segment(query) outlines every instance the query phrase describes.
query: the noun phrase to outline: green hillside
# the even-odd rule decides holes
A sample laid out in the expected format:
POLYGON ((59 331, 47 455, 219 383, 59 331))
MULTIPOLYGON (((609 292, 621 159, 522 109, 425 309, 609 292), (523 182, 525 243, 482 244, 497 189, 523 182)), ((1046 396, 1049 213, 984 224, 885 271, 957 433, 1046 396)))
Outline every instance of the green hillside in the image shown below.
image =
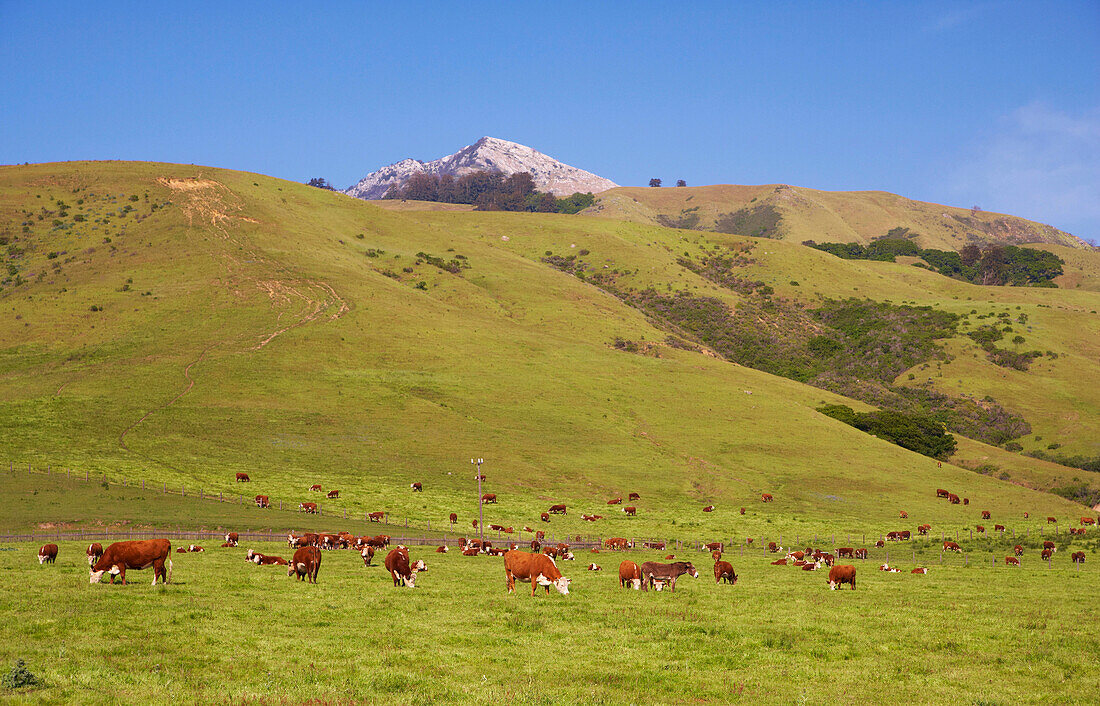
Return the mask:
POLYGON ((722 185, 666 188, 620 187, 598 194, 597 203, 584 212, 590 215, 672 227, 748 235, 799 242, 812 239, 818 242, 856 242, 865 244, 894 230, 897 237, 909 237, 922 247, 957 250, 968 244, 1000 243, 1017 244, 1042 242, 1073 248, 1088 248, 1082 240, 1050 226, 1013 216, 912 200, 883 191, 833 192, 775 184, 755 186, 722 185))
POLYGON ((1026 311, 1033 336, 1059 355, 1015 376, 985 362, 961 332, 944 345, 953 353, 903 385, 929 378, 934 389, 986 394, 1025 417, 1040 440, 1024 437, 1029 449, 1056 439, 1069 451, 1096 454, 1098 394, 1081 380, 1095 379, 1098 307, 1093 291, 980 288, 903 265, 846 261, 790 243, 689 232, 615 220, 539 214, 391 211, 330 192, 252 174, 181 165, 107 162, 0 167, 0 213, 8 272, 0 290, 0 427, 8 459, 224 491, 235 491, 234 473, 249 472, 252 491, 294 503, 318 498, 305 489, 314 482, 341 492, 331 507, 357 513, 378 510, 436 524, 455 510, 467 527, 477 504, 469 457, 486 457, 487 490, 500 496, 485 521, 532 527, 550 502, 567 502, 572 512, 552 523, 553 531, 680 535, 893 528, 900 509, 915 520, 959 527, 973 522, 976 504, 1003 517, 1080 515, 1084 507, 1021 485, 1049 488, 1066 470, 968 441, 966 453, 997 455, 1010 479, 934 461, 858 431, 815 410, 824 403, 868 407, 845 396, 724 360, 685 331, 670 342, 668 324, 639 306, 628 290, 701 293, 732 305, 753 299, 683 266, 735 247, 745 254, 737 272, 764 282, 788 302, 855 296, 933 306, 952 313, 1026 311), (639 491, 637 518, 627 518, 605 500, 639 491), (947 487, 973 500, 970 509, 934 500, 936 487, 947 487), (583 278, 566 272, 574 253, 590 265, 583 278), (580 521, 581 511, 607 516, 595 524, 580 521), (408 491, 413 480, 424 483, 423 495, 408 491), (760 492, 775 494, 774 504, 760 504, 760 492))

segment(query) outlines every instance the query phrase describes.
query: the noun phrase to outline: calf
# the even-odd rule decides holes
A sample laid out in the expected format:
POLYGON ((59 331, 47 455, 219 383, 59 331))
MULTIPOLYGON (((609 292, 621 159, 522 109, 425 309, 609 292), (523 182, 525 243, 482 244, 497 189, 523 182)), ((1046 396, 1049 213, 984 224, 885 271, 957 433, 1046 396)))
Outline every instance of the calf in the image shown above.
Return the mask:
POLYGON ((622 497, 619 497, 608 500, 606 504, 609 505, 613 505, 622 504, 622 497))
POLYGON ((413 482, 410 486, 413 492, 422 492, 422 482, 413 482))
POLYGON ((745 515, 746 511, 746 509, 745 507, 741 507, 739 511, 740 513, 740 515, 745 515))
POLYGON ((225 536, 225 542, 229 545, 234 547, 238 545, 239 539, 239 534, 236 532, 228 532, 225 536))
POLYGON ((950 494, 946 489, 936 489, 936 498, 949 498, 950 494))
POLYGON ((381 511, 373 512, 368 514, 368 518, 370 522, 381 522, 385 516, 385 512, 381 511))
POLYGON ((806 562, 801 567, 803 571, 814 571, 818 569, 818 564, 806 562))
POLYGON ((923 536, 928 534, 932 526, 925 524, 917 527, 918 534, 923 536))
POLYGON ((262 508, 268 508, 270 504, 269 496, 265 495, 255 495, 254 501, 257 507, 262 508))
POLYGON ((417 572, 425 569, 422 559, 410 565, 410 559, 407 549, 399 546, 388 553, 384 561, 385 566, 393 578, 393 584, 396 588, 403 583, 407 588, 415 588, 415 580, 417 572))
POLYGON ((547 512, 543 512, 540 516, 541 521, 546 522, 550 522, 550 516, 547 512))
POLYGON ((877 540, 875 544, 876 549, 877 548, 881 548, 885 546, 885 541, 883 540, 877 540))
POLYGON ((94 564, 104 553, 104 549, 100 543, 92 543, 87 547, 86 553, 90 566, 94 564))
POLYGON ((636 516, 636 506, 627 506, 623 508, 623 512, 628 516, 636 516))
POLYGON ((651 542, 643 542, 643 547, 648 549, 663 550, 666 546, 666 542, 662 541, 655 541, 651 542))
POLYGON ((779 559, 770 563, 773 565, 785 565, 788 563, 788 559, 784 558, 783 559, 779 559))
POLYGON ((516 550, 507 552, 504 556, 506 576, 507 593, 515 592, 515 584, 517 580, 530 583, 532 598, 536 595, 537 586, 543 585, 548 595, 550 586, 554 586, 562 595, 568 594, 568 587, 570 580, 561 574, 552 558, 544 554, 533 554, 516 550))
POLYGON ((1017 544, 1014 548, 1014 555, 1019 556, 1023 555, 1024 551, 1023 547, 1021 545, 1017 544))
POLYGON ((314 484, 310 486, 309 490, 313 492, 321 492, 323 487, 319 484, 314 484))
POLYGON ((436 553, 446 553, 449 551, 449 547, 445 545, 441 545, 436 548, 436 553))
POLYGON ((565 504, 557 504, 550 507, 548 511, 551 514, 560 514, 564 515, 567 514, 567 508, 565 504))
POLYGON ((590 571, 600 571, 602 570, 600 566, 593 563, 588 565, 587 570, 590 571))
POLYGON ((457 514, 452 512, 449 516, 449 520, 451 525, 453 526, 457 524, 458 520, 458 518, 457 514))
POLYGON ((725 561, 717 561, 714 565, 714 572, 716 584, 720 584, 723 580, 732 585, 736 585, 737 577, 731 564, 725 561))
POLYGON ((502 531, 505 529, 504 526, 497 524, 490 524, 489 529, 492 531, 502 531))
POLYGON ((980 534, 985 533, 986 529, 983 525, 976 525, 975 530, 977 532, 980 534))
POLYGON ((969 498, 965 497, 962 498, 962 503, 964 506, 968 506, 969 504, 969 498))
POLYGON ((984 510, 982 511, 981 512, 981 519, 985 520, 989 520, 991 519, 991 515, 990 511, 984 510))
POLYGON ((312 502, 302 502, 299 506, 299 510, 300 512, 304 511, 308 514, 315 514, 317 511, 317 504, 312 502))
POLYGON ((656 582, 668 582, 673 593, 675 591, 676 581, 679 576, 686 574, 698 579, 698 572, 690 562, 676 562, 669 564, 663 564, 655 562, 645 562, 640 566, 643 577, 643 591, 648 591, 648 587, 653 587, 656 582))
POLYGON ((250 549, 247 554, 246 560, 257 565, 267 566, 268 565, 288 565, 288 561, 278 556, 266 555, 254 552, 250 549))
POLYGON ((914 569, 910 572, 913 574, 927 574, 929 570, 925 567, 919 567, 914 569))
POLYGON ((769 552, 777 553, 783 548, 775 542, 769 542, 767 548, 769 552))
POLYGON ((860 548, 855 550, 854 558, 858 559, 867 560, 867 548, 860 548))
POLYGON ((1021 566, 1020 561, 1017 557, 1013 556, 1005 556, 1005 564, 1008 565, 1021 566))
POLYGON ((642 576, 640 568, 634 561, 625 560, 620 564, 619 571, 620 587, 626 587, 629 581, 632 588, 636 590, 641 589, 642 580, 642 576))
POLYGON ((906 519, 908 518, 908 514, 906 511, 902 510, 901 512, 900 510, 900 518, 902 519, 906 519))
POLYGON ((850 565, 838 565, 831 568, 829 572, 828 581, 831 590, 835 590, 841 585, 846 583, 850 584, 852 590, 855 590, 855 582, 856 570, 854 566, 850 565))
POLYGON ((50 543, 42 546, 39 551, 38 558, 40 565, 44 563, 54 564, 58 553, 58 545, 50 543))
POLYGON ((1054 517, 1047 517, 1047 523, 1050 524, 1056 524, 1058 520, 1054 517))
POLYGON ((1056 544, 1052 541, 1048 540, 1043 542, 1043 548, 1046 549, 1051 550, 1052 552, 1056 551, 1056 544))
POLYGON ((1043 549, 1041 553, 1041 558, 1049 560, 1052 556, 1055 550, 1052 549, 1043 549))
POLYGON ((288 576, 297 576, 299 581, 305 580, 309 583, 316 584, 322 556, 320 550, 313 545, 296 549, 288 569, 288 576))
POLYGON ((236 472, 236 482, 250 482, 249 474, 241 472, 236 472))
POLYGON ((481 553, 479 549, 471 546, 472 547, 467 547, 462 550, 462 556, 476 556, 481 553))
POLYGON ((995 524, 994 530, 998 532, 1002 532, 1002 533, 1006 531, 1005 525, 995 524))
POLYGON ((709 505, 703 508, 703 512, 712 512, 716 509, 714 505, 709 505))
POLYGON ((771 494, 765 493, 761 495, 761 501, 765 503, 774 501, 773 500, 773 496, 771 494))
POLYGON ((153 586, 160 577, 163 583, 167 583, 171 580, 172 561, 168 558, 171 551, 171 545, 168 539, 160 539, 123 541, 114 543, 108 546, 101 557, 90 568, 90 583, 97 584, 105 572, 111 574, 112 585, 117 575, 124 586, 126 583, 125 573, 127 569, 137 570, 154 567, 153 586))

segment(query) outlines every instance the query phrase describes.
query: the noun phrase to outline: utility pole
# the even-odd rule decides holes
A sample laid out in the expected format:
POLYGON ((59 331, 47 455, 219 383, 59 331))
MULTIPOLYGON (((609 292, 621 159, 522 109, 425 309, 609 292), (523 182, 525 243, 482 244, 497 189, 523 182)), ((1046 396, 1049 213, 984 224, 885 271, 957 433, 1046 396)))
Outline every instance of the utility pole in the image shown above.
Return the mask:
POLYGON ((483 496, 482 491, 482 478, 481 467, 484 461, 483 457, 475 459, 471 459, 471 464, 475 464, 477 469, 476 477, 478 485, 478 496, 479 518, 478 528, 479 530, 479 539, 484 547, 484 540, 483 529, 484 527, 482 501, 483 496))

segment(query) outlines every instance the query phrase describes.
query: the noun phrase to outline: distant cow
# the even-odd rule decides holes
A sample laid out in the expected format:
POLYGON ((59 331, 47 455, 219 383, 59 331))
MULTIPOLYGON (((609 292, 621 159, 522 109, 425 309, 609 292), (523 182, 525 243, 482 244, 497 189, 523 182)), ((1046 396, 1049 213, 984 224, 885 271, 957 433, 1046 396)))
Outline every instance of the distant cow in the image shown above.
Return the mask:
POLYGON ((104 549, 100 543, 91 543, 86 550, 86 556, 88 557, 89 565, 93 565, 104 553, 104 549))
POLYGON ((769 552, 776 553, 782 549, 776 542, 773 541, 768 543, 768 547, 767 548, 769 552))
POLYGON ((1053 555, 1054 551, 1053 549, 1043 549, 1041 553, 1041 558, 1047 560, 1051 559, 1052 555, 1053 555))
POLYGON ((636 516, 636 506, 625 506, 622 511, 628 516, 636 516))
POLYGON ((986 529, 983 525, 976 525, 975 530, 978 534, 985 533, 986 529))
POLYGON ((1006 527, 1004 525, 996 524, 995 525, 994 530, 998 532, 1004 532, 1006 531, 1006 527))
POLYGON ((605 539, 605 546, 609 549, 625 550, 633 547, 633 542, 632 542, 625 538, 619 537, 605 539))
POLYGON ((881 548, 885 546, 885 541, 883 540, 877 540, 875 544, 876 549, 877 548, 881 548))
POLYGON ((54 564, 58 553, 58 545, 50 543, 42 546, 39 551, 38 558, 40 565, 44 563, 54 564))
POLYGON ((473 546, 464 548, 461 552, 463 556, 476 556, 481 553, 479 549, 473 546))
POLYGON ((1056 551, 1056 544, 1052 541, 1048 540, 1043 542, 1043 548, 1048 549, 1052 551, 1056 551))
POLYGON ((598 565, 593 563, 588 565, 587 570, 590 571, 600 571, 603 569, 598 565))
POLYGON ((474 476, 474 480, 483 481, 487 480, 485 474, 479 474, 474 476))
POLYGON ((373 512, 368 514, 368 518, 370 522, 381 522, 385 516, 385 512, 381 511, 373 512))
POLYGON ((1083 564, 1085 561, 1085 551, 1076 551, 1071 554, 1071 559, 1074 564, 1083 564))
POLYGON ((620 587, 625 587, 629 584, 633 589, 638 590, 641 588, 642 580, 642 576, 640 568, 634 561, 625 560, 620 564, 619 571, 620 587))
POLYGON ((545 538, 545 532, 540 530, 535 532, 535 538, 540 541, 543 541, 545 538))
POLYGON ((540 519, 544 522, 549 522, 550 520, 550 516, 548 513, 544 512, 540 514, 540 519))
POLYGON ((1017 544, 1014 548, 1014 555, 1019 556, 1023 555, 1024 551, 1023 547, 1021 545, 1017 544))
POLYGON ((720 583, 724 580, 731 585, 735 585, 737 581, 737 577, 731 564, 725 561, 717 561, 714 565, 714 572, 716 584, 720 583))
POLYGON ((961 553, 961 549, 960 545, 952 541, 948 540, 943 542, 943 547, 942 551, 952 551, 961 553))
POLYGON ((254 501, 257 507, 262 508, 268 508, 270 504, 269 496, 265 495, 255 495, 254 501))
POLYGON ((317 504, 312 502, 302 502, 299 506, 299 512, 303 511, 309 514, 313 514, 317 513, 317 504))
POLYGON ((962 503, 964 506, 968 506, 969 504, 969 498, 965 497, 962 498, 962 503))
POLYGON ((771 562, 772 565, 785 565, 789 562, 787 558, 783 558, 775 561, 771 562))
POLYGON ((490 503, 495 504, 497 503, 497 498, 496 494, 492 493, 485 493, 482 497, 482 502, 488 504, 490 503))
POLYGON ((163 583, 168 583, 171 578, 172 561, 168 558, 172 548, 168 539, 160 539, 123 541, 114 543, 108 546, 101 557, 90 568, 90 583, 94 584, 99 583, 104 572, 110 573, 112 585, 117 575, 121 579, 122 585, 126 584, 125 574, 127 569, 137 570, 154 567, 153 586, 159 577, 163 583))
POLYGON ((224 538, 226 543, 232 546, 237 546, 239 541, 239 534, 236 532, 227 532, 224 538))
POLYGON ((422 486, 421 482, 413 482, 410 486, 413 492, 422 492, 422 486))
POLYGON ((449 547, 445 545, 441 545, 437 547, 436 548, 436 553, 445 553, 449 552, 449 547))
POLYGON ((1020 566, 1020 560, 1015 556, 1005 556, 1005 564, 1008 565, 1020 566))
POLYGON ((836 553, 837 557, 842 558, 854 558, 854 548, 838 548, 836 553))
POLYGON ((1079 522, 1083 525, 1095 525, 1096 523, 1095 518, 1089 517, 1082 517, 1079 522))
POLYGON ((761 495, 761 501, 765 503, 774 501, 773 500, 773 496, 771 494, 765 493, 761 495))
POLYGON ((1050 524, 1056 524, 1058 520, 1054 517, 1047 517, 1047 523, 1050 524))
POLYGON ((958 495, 951 493, 948 497, 950 504, 960 504, 961 500, 958 495))
POLYGON ((539 585, 543 585, 548 595, 551 585, 563 595, 568 594, 569 579, 564 577, 558 569, 552 558, 544 554, 534 554, 516 550, 504 553, 507 591, 512 594, 515 590, 515 584, 517 580, 531 583, 531 596, 536 596, 536 590, 539 585))
POLYGON ((407 549, 400 547, 392 550, 388 553, 384 561, 384 565, 391 575, 395 588, 403 583, 407 588, 415 588, 415 582, 416 574, 425 568, 422 559, 410 565, 410 559, 407 549))
POLYGON ((981 519, 986 520, 987 520, 991 519, 991 515, 990 511, 983 510, 981 513, 981 519))
POLYGON ((622 504, 622 499, 621 497, 617 497, 607 501, 606 505, 611 505, 622 504))
POLYGON ((663 564, 655 562, 645 562, 640 566, 643 578, 643 591, 648 591, 649 587, 654 587, 656 582, 668 582, 673 593, 675 591, 676 580, 680 576, 686 574, 698 579, 698 572, 690 562, 675 562, 671 564, 663 564))
POLYGON ((560 514, 564 515, 567 514, 567 509, 566 505, 562 504, 557 504, 550 507, 548 511, 551 514, 560 514))
POLYGON ((337 490, 332 490, 328 492, 326 497, 329 499, 335 499, 339 497, 339 491, 337 490))
POLYGON ((902 510, 901 512, 900 510, 900 518, 902 519, 906 519, 908 518, 908 514, 906 511, 902 510))
POLYGON ((740 515, 745 515, 746 511, 747 510, 743 507, 741 507, 740 510, 740 515))
POLYGON ((936 498, 949 498, 950 494, 946 489, 936 489, 936 498))
POLYGON ((666 546, 666 542, 662 541, 654 541, 650 542, 643 542, 643 547, 648 549, 663 550, 666 546))
POLYGON ((504 531, 505 527, 501 525, 497 524, 490 524, 489 529, 492 531, 504 531))
POLYGON ((640 499, 640 495, 636 492, 631 492, 628 496, 628 500, 632 501, 640 499))
POLYGON ((449 516, 449 521, 452 526, 458 523, 458 518, 457 514, 452 512, 449 516))
POLYGON ((319 484, 314 484, 310 486, 309 490, 312 491, 317 492, 321 492, 323 487, 319 484))
POLYGON ((288 561, 278 556, 259 554, 250 549, 247 553, 246 560, 257 565, 261 565, 265 566, 270 565, 288 565, 288 561))
POLYGON ((831 590, 835 590, 840 586, 846 583, 850 584, 852 590, 855 590, 855 584, 856 568, 851 565, 838 565, 831 568, 828 577, 828 583, 831 590))
POLYGON ((716 509, 714 505, 709 505, 703 508, 703 512, 712 512, 716 509))
POLYGON ((921 525, 917 527, 918 535, 926 535, 929 533, 930 527, 929 525, 921 525))
POLYGON ((250 478, 248 474, 241 472, 236 472, 236 482, 250 482, 250 478))
POLYGON ((919 568, 915 568, 910 572, 913 574, 927 574, 929 570, 925 567, 917 567, 919 568))
POLYGON ((855 550, 854 558, 858 559, 867 560, 867 548, 859 548, 855 550))
POLYGON ((321 560, 321 551, 313 545, 296 549, 288 569, 288 576, 297 576, 299 581, 305 580, 309 583, 316 584, 321 560))
POLYGON ((530 545, 531 551, 536 553, 540 551, 541 547, 541 542, 537 539, 533 539, 535 540, 531 540, 530 545))
POLYGON ((723 543, 719 542, 709 542, 711 543, 704 544, 703 548, 709 551, 713 551, 717 550, 720 551, 724 549, 723 543))

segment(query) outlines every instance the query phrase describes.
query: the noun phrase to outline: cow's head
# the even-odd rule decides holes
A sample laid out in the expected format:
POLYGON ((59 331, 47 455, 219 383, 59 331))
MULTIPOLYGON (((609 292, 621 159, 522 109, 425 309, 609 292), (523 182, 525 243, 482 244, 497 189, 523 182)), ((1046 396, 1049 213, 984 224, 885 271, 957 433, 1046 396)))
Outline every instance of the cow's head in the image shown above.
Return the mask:
POLYGON ((574 560, 575 558, 573 553, 569 551, 567 551, 562 557, 563 559, 570 560, 574 560))
POLYGON ((687 566, 687 573, 694 578, 699 578, 699 574, 698 572, 691 563, 687 563, 686 568, 687 566))
POLYGON ((828 583, 829 585, 831 590, 836 590, 837 586, 837 582, 829 578, 828 583))
POLYGON ((117 576, 120 572, 117 566, 112 566, 108 569, 102 569, 98 571, 94 570, 94 566, 90 570, 90 584, 95 584, 99 583, 104 573, 108 573, 112 575, 112 582, 114 576, 117 576))
POLYGON ((563 596, 569 593, 568 587, 570 583, 570 579, 564 577, 560 577, 551 583, 563 596))
POLYGON ((255 556, 255 552, 251 549, 247 550, 246 560, 249 561, 253 561, 255 556))
POLYGON ((641 579, 632 579, 632 582, 634 590, 640 590, 642 581, 641 579))
POLYGON ((411 568, 414 573, 416 572, 427 571, 426 567, 425 562, 421 559, 417 559, 413 564, 411 568))

